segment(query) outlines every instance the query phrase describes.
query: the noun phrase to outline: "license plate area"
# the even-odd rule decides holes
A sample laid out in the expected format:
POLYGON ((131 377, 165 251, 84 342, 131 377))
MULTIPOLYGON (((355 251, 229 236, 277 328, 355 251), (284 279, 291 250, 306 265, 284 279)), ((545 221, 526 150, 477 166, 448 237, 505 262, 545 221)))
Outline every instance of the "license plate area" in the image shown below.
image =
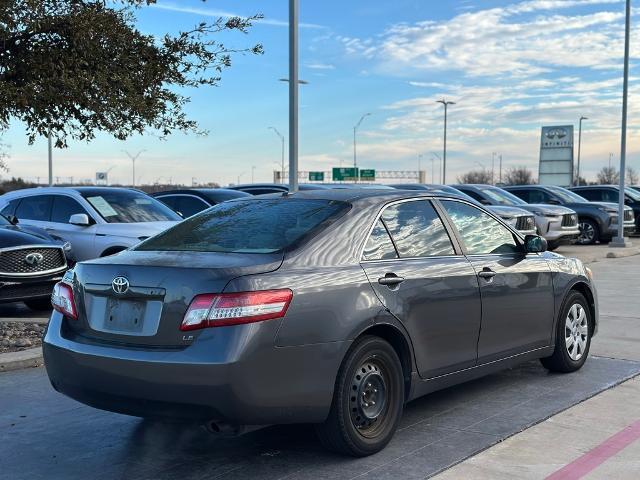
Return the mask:
POLYGON ((149 300, 137 298, 121 298, 91 294, 86 294, 87 319, 90 327, 96 331, 112 334, 135 336, 153 336, 157 334, 161 316, 163 303, 159 300, 149 300))
POLYGON ((109 298, 107 302, 107 307, 104 322, 104 326, 105 330, 132 334, 139 334, 143 331, 145 307, 146 302, 131 300, 124 300, 113 298, 109 298))

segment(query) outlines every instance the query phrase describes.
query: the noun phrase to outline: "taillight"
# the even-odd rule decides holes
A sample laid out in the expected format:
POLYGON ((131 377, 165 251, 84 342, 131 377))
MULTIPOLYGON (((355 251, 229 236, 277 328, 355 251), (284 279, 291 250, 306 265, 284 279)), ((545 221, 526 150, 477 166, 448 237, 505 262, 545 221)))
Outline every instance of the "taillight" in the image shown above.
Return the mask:
POLYGON ((73 319, 77 319, 77 314, 73 292, 72 287, 64 282, 59 282, 55 284, 51 297, 51 302, 54 309, 68 317, 73 319))
POLYGON ((179 330, 185 331, 213 327, 244 324, 280 318, 284 316, 293 296, 292 290, 287 289, 235 293, 211 294, 196 295, 190 304, 179 330))

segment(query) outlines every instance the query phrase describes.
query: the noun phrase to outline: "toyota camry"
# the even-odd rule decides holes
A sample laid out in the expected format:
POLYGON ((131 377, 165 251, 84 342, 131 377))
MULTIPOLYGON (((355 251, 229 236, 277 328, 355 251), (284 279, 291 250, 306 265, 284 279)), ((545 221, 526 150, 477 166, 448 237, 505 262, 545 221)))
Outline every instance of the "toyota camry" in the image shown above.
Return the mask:
POLYGON ((54 389, 92 407, 142 417, 167 417, 199 420, 214 432, 241 433, 249 427, 289 423, 315 423, 321 443, 333 450, 358 457, 382 450, 395 433, 405 403, 425 394, 533 359, 540 359, 548 370, 568 373, 579 369, 588 357, 591 338, 597 332, 598 306, 591 273, 580 261, 547 252, 545 239, 532 235, 524 237, 495 215, 459 197, 409 191, 356 189, 307 191, 233 200, 210 208, 115 256, 78 263, 55 287, 52 297, 54 310, 43 343, 46 368, 54 389))

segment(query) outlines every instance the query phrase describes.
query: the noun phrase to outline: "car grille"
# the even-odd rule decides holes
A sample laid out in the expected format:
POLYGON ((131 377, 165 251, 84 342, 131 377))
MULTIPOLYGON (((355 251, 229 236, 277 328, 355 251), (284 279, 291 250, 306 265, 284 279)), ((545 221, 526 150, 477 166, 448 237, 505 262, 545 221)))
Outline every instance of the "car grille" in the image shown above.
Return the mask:
POLYGON ((633 210, 625 210, 624 213, 624 221, 633 221, 634 219, 634 214, 633 210))
POLYGON ((535 230, 536 226, 535 222, 535 218, 532 216, 523 216, 518 218, 516 224, 516 229, 522 231, 526 231, 535 230))
POLYGON ((66 259, 62 248, 56 247, 28 247, 24 248, 20 248, 0 250, 0 274, 24 276, 45 274, 45 273, 63 270, 66 266, 66 259))
POLYGON ((577 214, 564 214, 562 220, 562 227, 570 227, 577 226, 578 224, 578 218, 577 214))

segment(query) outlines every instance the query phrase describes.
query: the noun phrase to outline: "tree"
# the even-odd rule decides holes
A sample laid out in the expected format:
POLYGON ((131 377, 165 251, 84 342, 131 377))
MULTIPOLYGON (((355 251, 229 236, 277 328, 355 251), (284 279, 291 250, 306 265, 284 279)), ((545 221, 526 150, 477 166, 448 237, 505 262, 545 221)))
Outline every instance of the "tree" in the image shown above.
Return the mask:
POLYGON ((491 184, 492 179, 491 172, 485 169, 467 172, 457 177, 458 182, 462 184, 491 184))
POLYGON ((640 176, 637 170, 631 166, 627 166, 626 169, 626 173, 625 178, 626 184, 631 185, 636 185, 640 184, 640 176))
POLYGON ((185 88, 219 84, 222 71, 230 66, 233 53, 261 54, 263 50, 260 44, 238 49, 230 48, 212 38, 223 32, 234 31, 246 33, 260 15, 247 18, 220 18, 211 23, 202 22, 190 30, 160 37, 140 32, 135 26, 135 13, 157 0, 2 0, 0 10, 0 130, 5 129, 12 118, 24 122, 30 144, 39 136, 47 136, 50 130, 57 148, 65 147, 69 138, 88 141, 94 138, 97 131, 105 131, 122 140, 148 129, 156 130, 163 137, 175 131, 200 132, 196 122, 187 118, 183 108, 190 98, 183 93, 185 88))
POLYGON ((619 184, 619 174, 618 170, 614 167, 603 167, 597 174, 597 184, 619 184))
POLYGON ((525 167, 511 167, 505 172, 504 179, 504 183, 507 185, 530 185, 535 183, 533 172, 525 167))

